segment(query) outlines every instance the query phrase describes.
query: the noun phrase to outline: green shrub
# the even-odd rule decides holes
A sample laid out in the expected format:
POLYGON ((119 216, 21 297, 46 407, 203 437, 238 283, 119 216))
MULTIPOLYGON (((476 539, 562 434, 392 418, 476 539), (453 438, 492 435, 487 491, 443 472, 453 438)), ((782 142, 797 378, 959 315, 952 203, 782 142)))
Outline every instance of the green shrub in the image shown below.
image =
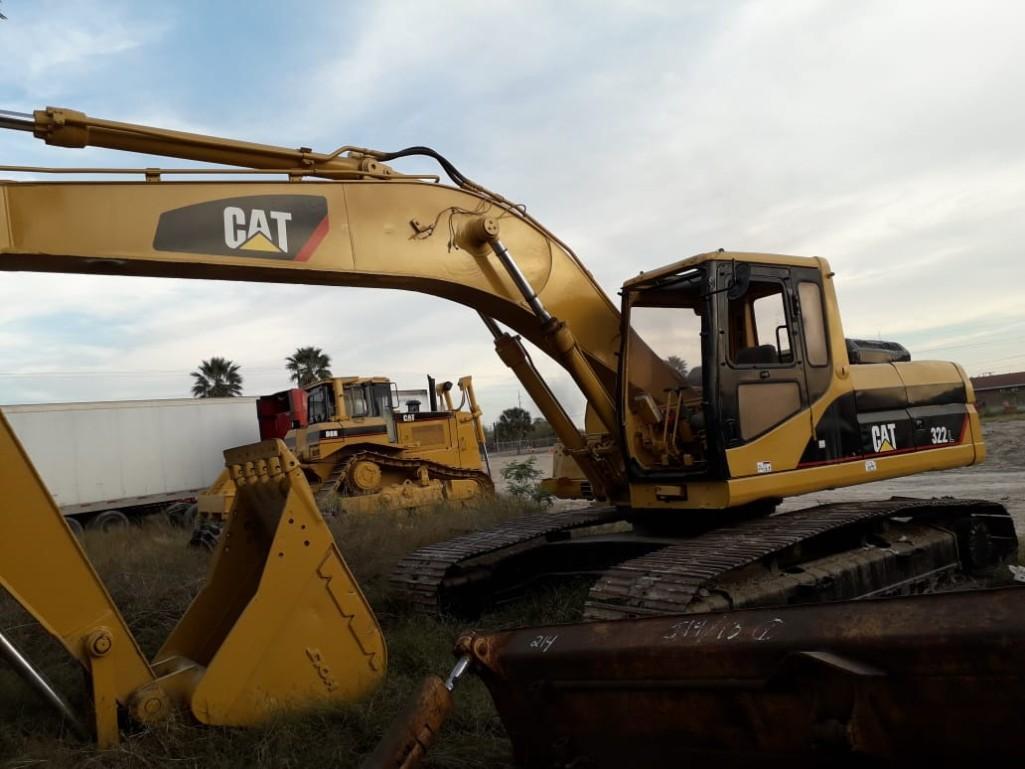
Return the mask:
POLYGON ((509 493, 519 499, 532 502, 543 507, 547 507, 553 503, 554 499, 553 495, 542 489, 539 482, 544 473, 537 467, 535 457, 524 460, 512 461, 502 469, 501 473, 506 482, 509 493))

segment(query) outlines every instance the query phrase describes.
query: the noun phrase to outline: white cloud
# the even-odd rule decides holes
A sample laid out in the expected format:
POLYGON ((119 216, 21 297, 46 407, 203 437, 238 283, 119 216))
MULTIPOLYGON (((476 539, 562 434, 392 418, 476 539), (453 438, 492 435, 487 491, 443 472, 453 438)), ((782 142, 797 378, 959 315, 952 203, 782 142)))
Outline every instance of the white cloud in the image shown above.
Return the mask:
POLYGON ((7 88, 16 89, 23 98, 64 98, 74 94, 75 87, 126 52, 139 48, 157 39, 167 28, 167 23, 146 13, 139 19, 133 10, 113 3, 60 3, 53 0, 38 0, 31 4, 24 3, 9 9, 9 19, 0 30, 4 53, 4 78, 7 88))
MULTIPOLYGON (((847 334, 907 338, 927 356, 956 358, 973 371, 1019 369, 1022 281, 1020 202, 1024 189, 1025 73, 1018 39, 1025 11, 1014 3, 988 3, 986 10, 955 3, 700 3, 605 4, 598 15, 590 3, 387 3, 369 5, 356 24, 351 15, 325 20, 317 38, 331 41, 312 70, 289 69, 289 51, 281 50, 279 83, 232 81, 234 103, 252 103, 253 109, 208 111, 147 99, 119 114, 96 114, 263 141, 394 146, 432 142, 478 181, 520 201, 571 245, 611 295, 629 275, 715 247, 824 255, 834 266, 847 334)), ((40 322, 29 346, 18 342, 24 332, 0 334, 4 371, 99 367, 164 373, 42 380, 32 392, 40 398, 66 398, 185 393, 189 372, 203 356, 226 354, 242 363, 250 393, 284 387, 283 358, 298 345, 317 344, 332 354, 339 373, 380 373, 414 385, 425 372, 447 377, 475 374, 489 417, 515 402, 517 385, 494 356, 486 333, 470 310, 406 293, 285 286, 5 275, 0 283, 0 323, 40 322), (67 349, 44 321, 55 306, 95 325, 103 342, 67 349)), ((77 63, 49 71, 56 80, 97 56, 114 63, 132 51, 130 40, 159 38, 161 26, 83 21, 89 40, 73 45, 77 63)), ((577 417, 582 401, 554 364, 534 357, 577 417)), ((6 160, 29 155, 24 137, 0 137, 6 160)), ((26 63, 12 76, 38 87, 42 64, 26 63)), ((214 102, 225 94, 214 77, 192 86, 214 102)), ((62 162, 99 162, 100 152, 61 156, 62 162)), ((11 400, 12 380, 0 377, 0 400, 11 400)), ((162 43, 182 52, 188 44, 164 34, 162 43)))

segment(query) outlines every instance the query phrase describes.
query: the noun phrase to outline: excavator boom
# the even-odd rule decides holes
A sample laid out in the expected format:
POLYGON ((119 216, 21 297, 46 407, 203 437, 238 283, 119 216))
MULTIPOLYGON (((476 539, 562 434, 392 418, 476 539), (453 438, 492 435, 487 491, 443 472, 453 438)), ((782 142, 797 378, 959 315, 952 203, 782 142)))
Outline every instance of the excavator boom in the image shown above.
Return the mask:
MULTIPOLYGON (((391 153, 344 147, 326 155, 89 118, 73 110, 47 108, 30 119, 8 117, 0 126, 29 131, 51 144, 74 147, 100 146, 286 173, 291 182, 161 182, 168 170, 144 169, 145 181, 0 183, 0 270, 178 277, 403 289, 428 293, 472 307, 484 317, 502 322, 561 363, 579 386, 607 436, 619 430, 614 407, 621 333, 619 312, 587 270, 564 244, 517 206, 465 178, 445 160, 425 147, 391 153), (459 189, 396 174, 377 159, 423 153, 438 158, 459 189), (305 177, 326 177, 333 181, 296 181, 305 177)), ((639 339, 631 347, 631 386, 659 393, 676 382, 670 368, 639 339)), ((583 439, 544 385, 525 382, 565 444, 585 455, 583 439)), ((596 487, 612 493, 619 472, 581 455, 580 465, 596 487)), ((528 378, 529 359, 492 324, 504 360, 528 378)), ((27 171, 23 166, 0 166, 0 170, 27 171)))

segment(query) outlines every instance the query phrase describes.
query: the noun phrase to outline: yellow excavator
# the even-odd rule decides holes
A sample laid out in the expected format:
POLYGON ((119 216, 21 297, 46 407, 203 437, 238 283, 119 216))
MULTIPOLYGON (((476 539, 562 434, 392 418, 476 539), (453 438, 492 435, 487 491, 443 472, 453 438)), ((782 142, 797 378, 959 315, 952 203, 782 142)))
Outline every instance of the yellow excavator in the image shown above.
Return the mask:
MULTIPOLYGON (((462 396, 457 405, 452 398, 453 382, 436 382, 429 376, 426 403, 414 402, 402 411, 396 385, 385 377, 336 377, 258 400, 258 411, 268 412, 277 402, 284 402, 287 413, 261 413, 261 436, 266 438, 265 423, 298 422, 280 436, 303 468, 322 514, 356 514, 388 509, 407 509, 445 503, 467 502, 495 492, 487 466, 487 455, 481 412, 470 376, 463 376, 456 384, 462 396), (302 419, 292 420, 291 403, 293 392, 302 395, 302 419)), ((235 485, 226 469, 197 500, 197 519, 191 544, 213 547, 234 503, 235 485)))
MULTIPOLYGON (((980 462, 985 454, 971 383, 954 362, 913 362, 899 345, 845 339, 830 266, 824 259, 717 250, 688 258, 627 280, 618 309, 567 246, 519 206, 469 180, 441 155, 422 146, 389 153, 346 145, 328 153, 281 148, 92 118, 74 110, 49 107, 29 115, 2 113, 0 125, 63 147, 102 147, 221 164, 197 169, 0 167, 6 173, 87 173, 97 180, 0 182, 0 269, 355 286, 419 291, 477 309, 498 350, 555 431, 583 478, 568 472, 548 484, 565 496, 594 498, 594 506, 535 515, 417 551, 400 563, 393 577, 396 589, 424 608, 468 608, 512 594, 542 578, 584 573, 595 579, 586 611, 593 620, 915 593, 989 580, 1017 550, 1008 512, 995 503, 951 499, 842 503, 771 516, 780 498, 980 462), (584 430, 573 423, 534 366, 522 343, 505 325, 559 362, 588 401, 584 430), (434 158, 450 179, 398 173, 387 162, 413 156, 434 158), (667 360, 683 357, 700 373, 684 376, 667 360)), ((91 669, 99 713, 111 713, 115 702, 145 720, 152 701, 138 695, 159 684, 164 700, 185 700, 202 721, 239 722, 216 702, 243 703, 251 691, 226 686, 217 673, 274 697, 291 675, 314 675, 333 696, 352 696, 371 687, 384 666, 383 644, 335 546, 325 536, 307 481, 283 442, 228 452, 229 471, 239 488, 229 529, 213 566, 212 586, 248 573, 229 604, 200 597, 183 621, 186 635, 203 623, 200 646, 178 642, 178 631, 154 663, 142 662, 100 586, 94 587, 94 612, 60 625, 70 560, 83 558, 30 471, 5 425, 0 454, 4 487, 29 489, 38 509, 4 513, 0 580, 91 669), (296 589, 331 603, 330 622, 344 625, 335 648, 306 640, 291 621, 296 589), (337 672, 354 657, 367 662, 356 676, 337 672), (267 658, 282 633, 290 646, 267 658), (30 553, 45 549, 50 560, 46 569, 30 553), (66 539, 65 552, 45 546, 66 539)))

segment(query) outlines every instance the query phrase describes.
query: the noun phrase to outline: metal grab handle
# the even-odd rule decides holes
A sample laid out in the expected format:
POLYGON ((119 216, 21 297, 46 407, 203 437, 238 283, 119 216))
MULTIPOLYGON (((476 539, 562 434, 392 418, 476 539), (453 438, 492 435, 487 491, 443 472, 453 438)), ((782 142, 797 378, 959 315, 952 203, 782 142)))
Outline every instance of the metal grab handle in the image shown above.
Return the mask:
POLYGON ((414 769, 421 763, 454 705, 451 693, 458 681, 469 669, 471 662, 470 655, 463 655, 458 660, 445 681, 433 675, 426 679, 414 697, 386 731, 372 753, 365 757, 359 769, 414 769))
POLYGON ((0 631, 0 652, 11 664, 24 681, 54 708, 63 715, 77 736, 84 740, 91 740, 91 733, 78 718, 65 698, 57 692, 42 674, 34 668, 31 664, 5 636, 0 631))

